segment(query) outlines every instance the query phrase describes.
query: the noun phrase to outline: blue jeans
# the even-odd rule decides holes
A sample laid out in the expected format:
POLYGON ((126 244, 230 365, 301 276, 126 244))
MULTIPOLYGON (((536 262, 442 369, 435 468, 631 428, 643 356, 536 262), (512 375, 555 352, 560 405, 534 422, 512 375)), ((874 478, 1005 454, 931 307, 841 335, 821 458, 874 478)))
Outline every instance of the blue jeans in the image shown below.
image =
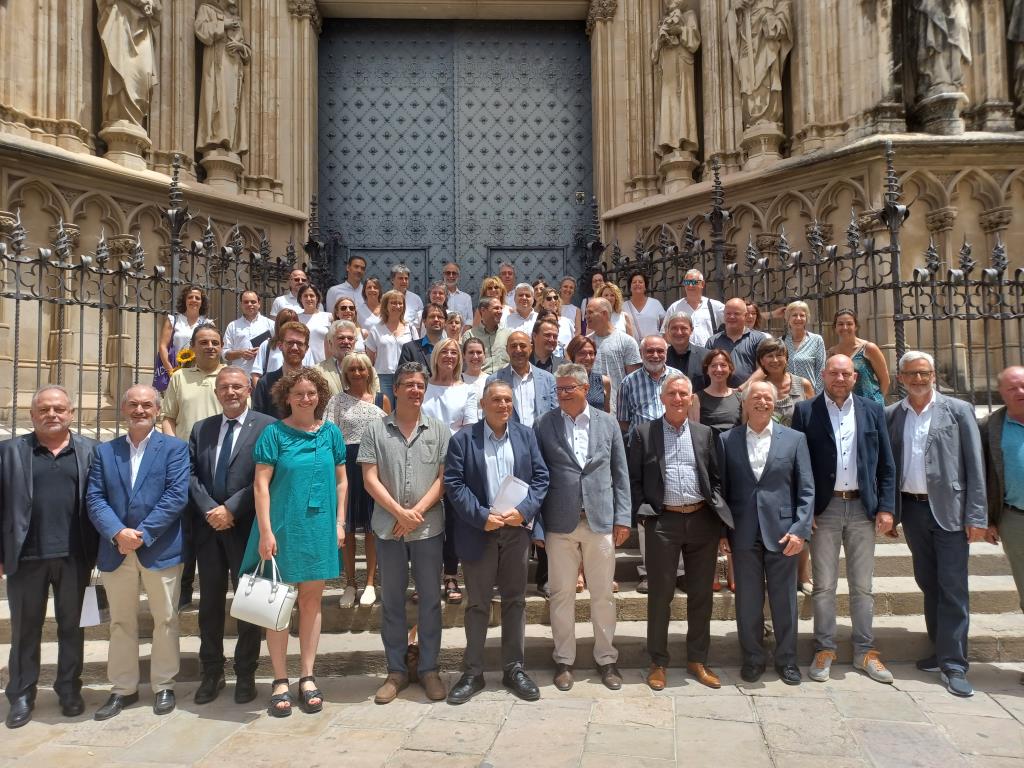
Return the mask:
POLYGON ((394 378, 394 374, 388 374, 378 373, 378 377, 379 389, 381 393, 388 397, 392 404, 394 404, 394 392, 393 388, 394 378))
POLYGON ((377 553, 381 580, 382 618, 381 634, 385 649, 388 672, 407 673, 405 659, 408 643, 408 626, 406 616, 406 591, 408 586, 410 562, 415 587, 419 595, 418 615, 417 619, 420 657, 418 669, 420 673, 436 670, 441 640, 442 625, 440 589, 443 535, 437 535, 427 539, 410 541, 377 538, 377 553))

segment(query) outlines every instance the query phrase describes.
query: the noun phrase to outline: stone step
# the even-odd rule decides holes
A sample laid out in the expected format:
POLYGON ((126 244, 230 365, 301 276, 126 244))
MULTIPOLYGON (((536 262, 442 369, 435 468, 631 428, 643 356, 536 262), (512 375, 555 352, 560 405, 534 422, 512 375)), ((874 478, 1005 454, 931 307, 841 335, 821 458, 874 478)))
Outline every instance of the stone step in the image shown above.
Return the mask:
MULTIPOLYGON (((379 634, 361 631, 342 634, 326 634, 321 637, 315 670, 320 677, 385 673, 385 658, 379 634)), ((970 659, 976 662, 1024 662, 1024 615, 1016 612, 973 616, 970 633, 970 659)), ((931 653, 922 616, 877 616, 874 622, 875 642, 886 662, 911 662, 931 653)), ((644 669, 649 663, 646 647, 646 621, 619 622, 616 629, 615 644, 619 652, 619 667, 644 669)), ((734 621, 713 621, 709 664, 713 667, 737 666, 742 662, 734 621)), ((533 624, 526 627, 526 667, 539 678, 550 675, 552 644, 549 626, 533 624)), ((84 679, 88 685, 106 683, 107 642, 92 639, 86 643, 84 679)), ((463 628, 446 628, 442 635, 440 666, 443 671, 459 671, 466 639, 463 628)), ((184 682, 199 679, 198 637, 181 638, 182 664, 177 680, 184 682)), ((585 676, 593 665, 593 634, 589 622, 576 624, 578 671, 585 676)), ((669 628, 669 649, 674 667, 685 663, 685 622, 673 621, 669 628)), ((812 620, 800 620, 798 646, 800 663, 806 667, 814 653, 812 620)), ((56 671, 57 643, 43 642, 41 685, 51 685, 56 671)), ((484 660, 487 670, 501 669, 500 633, 495 627, 489 631, 484 660)), ((841 620, 837 632, 840 665, 851 663, 850 626, 841 620)), ((289 673, 293 680, 298 676, 298 638, 292 637, 289 644, 289 673)), ((257 676, 268 679, 273 676, 264 644, 257 676)), ((143 683, 148 679, 150 646, 144 643, 141 648, 143 683)), ((225 654, 230 659, 235 640, 225 639, 225 654)), ((6 664, 9 647, 0 644, 0 654, 6 664)), ((0 684, 6 683, 6 665, 0 668, 0 684)), ((230 660, 226 671, 232 675, 230 660)))
MULTIPOLYGON (((379 632, 382 606, 342 608, 338 604, 342 591, 339 587, 325 590, 323 601, 322 628, 327 633, 362 631, 379 632)), ((879 577, 874 580, 875 612, 877 616, 911 616, 922 612, 922 597, 913 577, 879 577)), ((972 615, 1007 613, 1018 610, 1019 599, 1012 576, 971 576, 970 581, 972 615)), ((645 621, 647 613, 647 596, 636 592, 634 583, 623 583, 616 597, 617 615, 620 621, 645 621)), ((549 623, 548 601, 536 594, 529 594, 526 601, 526 620, 529 625, 549 623)), ((732 621, 735 617, 735 596, 724 590, 714 596, 713 619, 732 621)), ((443 627, 463 627, 464 603, 459 605, 442 605, 443 627)), ((198 635, 198 610, 192 607, 180 613, 181 635, 198 635)), ((849 616, 849 593, 846 579, 840 579, 837 592, 837 611, 839 616, 849 616)), ((9 607, 3 601, 0 605, 0 643, 9 643, 11 635, 9 607)), ((589 622, 589 592, 585 591, 576 600, 576 621, 589 622)), ((686 614, 686 596, 677 591, 671 606, 671 619, 682 620, 686 614)), ((57 628, 50 601, 43 629, 43 640, 55 640, 57 628)), ((146 597, 142 596, 139 623, 141 633, 151 632, 152 621, 148 611, 146 597)), ((811 598, 801 594, 798 598, 799 614, 803 619, 812 616, 811 598)), ((107 624, 86 629, 86 639, 105 639, 108 635, 107 624)), ((416 607, 410 600, 407 609, 410 622, 415 621, 416 607)), ((226 631, 229 635, 234 633, 234 621, 228 618, 226 631)), ((492 622, 497 620, 499 604, 492 605, 492 622)))

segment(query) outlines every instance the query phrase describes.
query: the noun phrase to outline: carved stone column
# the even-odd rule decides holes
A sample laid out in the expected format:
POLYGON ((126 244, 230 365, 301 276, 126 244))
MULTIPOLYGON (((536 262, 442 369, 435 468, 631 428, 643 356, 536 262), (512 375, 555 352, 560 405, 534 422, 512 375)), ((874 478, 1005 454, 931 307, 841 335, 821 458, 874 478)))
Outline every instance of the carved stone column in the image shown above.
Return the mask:
POLYGON ((603 209, 610 210, 624 201, 625 174, 625 148, 629 141, 623 136, 623 87, 626 77, 623 68, 624 62, 618 52, 624 48, 623 34, 624 24, 620 16, 616 21, 617 0, 592 0, 585 28, 590 38, 591 62, 592 113, 594 160, 593 177, 594 193, 603 209))
POLYGON ((322 21, 314 0, 288 0, 287 44, 280 47, 288 55, 280 59, 280 78, 289 85, 282 94, 278 115, 279 135, 289 137, 289 152, 282 158, 281 177, 285 180, 284 203, 303 210, 307 209, 311 196, 317 191, 317 123, 316 114, 317 92, 317 41, 322 21))
POLYGON ((287 135, 281 132, 278 116, 282 90, 287 91, 292 87, 289 83, 282 83, 282 41, 288 39, 289 17, 279 3, 267 3, 260 0, 249 0, 247 4, 243 3, 243 17, 252 49, 248 75, 249 93, 249 136, 245 170, 242 176, 243 193, 263 199, 282 202, 284 198, 280 169, 282 152, 280 136, 287 135))
POLYGON ((1009 97, 1012 90, 1011 80, 1008 76, 1008 60, 1013 62, 1013 52, 1006 47, 1006 20, 1003 1, 998 0, 971 3, 971 27, 979 52, 965 72, 965 85, 973 104, 964 114, 968 130, 976 130, 998 132, 1012 132, 1014 128, 1013 105, 1009 97))
POLYGON ((1009 206, 1004 206, 983 211, 979 216, 979 225, 986 234, 987 245, 989 251, 995 247, 997 239, 1006 244, 1006 232, 1013 219, 1013 209, 1009 206))
POLYGON ((635 0, 623 6, 626 35, 627 67, 627 109, 626 118, 629 127, 626 190, 626 201, 640 200, 657 193, 658 173, 653 155, 650 150, 650 141, 654 133, 654 108, 653 73, 650 64, 650 54, 661 15, 661 3, 657 0, 635 0))
POLYGON ((153 170, 171 175, 173 158, 176 153, 182 155, 181 180, 196 181, 193 159, 195 152, 195 119, 196 43, 193 31, 193 20, 195 16, 196 0, 174 0, 164 3, 162 22, 159 29, 160 41, 157 51, 160 63, 159 80, 153 92, 153 109, 150 121, 150 134, 153 146, 149 162, 153 170))
POLYGON ((704 158, 718 157, 724 173, 737 170, 741 167, 741 156, 739 144, 743 129, 739 94, 726 39, 726 19, 728 4, 722 0, 700 0, 700 10, 702 45, 702 98, 704 158))

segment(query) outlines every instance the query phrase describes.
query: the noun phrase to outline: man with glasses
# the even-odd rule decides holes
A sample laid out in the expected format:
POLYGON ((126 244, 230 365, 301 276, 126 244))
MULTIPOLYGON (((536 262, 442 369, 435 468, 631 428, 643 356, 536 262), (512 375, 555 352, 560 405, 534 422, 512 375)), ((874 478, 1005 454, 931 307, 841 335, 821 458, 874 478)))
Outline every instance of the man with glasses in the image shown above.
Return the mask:
POLYGON ((460 267, 453 262, 449 262, 444 265, 442 274, 447 294, 448 310, 459 314, 467 326, 473 322, 473 303, 471 295, 459 289, 460 267))
POLYGON ((814 399, 796 402, 791 427, 806 434, 815 483, 815 514, 812 563, 815 654, 808 676, 816 682, 827 682, 836 655, 836 590, 839 576, 840 548, 845 552, 855 666, 877 682, 892 684, 893 678, 874 647, 872 583, 876 534, 892 534, 894 526, 895 494, 895 467, 882 405, 852 393, 857 376, 852 359, 844 355, 834 355, 827 360, 823 374, 824 391, 814 399))
POLYGON ((351 255, 348 260, 346 271, 346 280, 329 288, 326 298, 326 310, 333 314, 335 305, 339 298, 345 297, 354 300, 357 311, 365 310, 365 303, 362 294, 362 281, 365 275, 367 263, 365 258, 359 255, 351 255))
POLYGON ((254 361, 258 352, 260 343, 273 335, 274 323, 260 313, 260 299, 256 291, 248 290, 241 294, 240 300, 242 316, 228 324, 224 337, 224 358, 229 364, 243 369, 247 375, 251 375, 254 361))
POLYGON ((720 328, 724 320, 725 306, 719 301, 707 298, 703 294, 705 283, 704 277, 699 270, 691 269, 683 277, 684 296, 670 305, 666 311, 666 320, 662 327, 663 333, 667 327, 668 319, 678 312, 682 312, 690 316, 692 323, 691 343, 702 347, 720 328))
POLYGON ((309 328, 296 320, 285 324, 281 329, 281 340, 279 345, 283 358, 283 367, 262 376, 252 393, 252 409, 278 419, 283 418, 271 395, 273 386, 285 375, 302 367, 309 343, 309 328))
POLYGON ((929 353, 908 350, 898 362, 898 378, 908 393, 905 399, 886 408, 886 418, 896 466, 896 522, 902 524, 913 559, 915 581, 923 592, 926 627, 934 653, 916 663, 921 671, 938 672, 950 693, 961 697, 973 696, 973 689, 966 677, 969 618, 968 561, 970 543, 984 540, 988 524, 987 502, 981 437, 971 404, 941 394, 934 388, 934 359, 929 353))
MULTIPOLYGON (((302 268, 295 268, 289 273, 288 285, 289 291, 275 298, 269 314, 270 319, 274 320, 279 312, 285 308, 291 308, 297 313, 302 313, 306 311, 297 297, 298 292, 301 287, 309 283, 308 275, 302 268)), ((322 306, 318 306, 316 311, 323 311, 322 306)))

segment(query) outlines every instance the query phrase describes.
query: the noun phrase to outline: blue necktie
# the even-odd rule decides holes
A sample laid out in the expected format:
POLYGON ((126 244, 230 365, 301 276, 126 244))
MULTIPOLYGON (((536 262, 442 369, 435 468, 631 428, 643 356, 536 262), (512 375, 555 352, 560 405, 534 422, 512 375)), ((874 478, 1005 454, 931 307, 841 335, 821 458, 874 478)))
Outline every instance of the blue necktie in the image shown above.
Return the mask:
POLYGON ((233 442, 233 432, 237 423, 237 419, 227 419, 227 430, 219 454, 215 471, 213 495, 217 501, 222 502, 227 495, 227 478, 233 442))

